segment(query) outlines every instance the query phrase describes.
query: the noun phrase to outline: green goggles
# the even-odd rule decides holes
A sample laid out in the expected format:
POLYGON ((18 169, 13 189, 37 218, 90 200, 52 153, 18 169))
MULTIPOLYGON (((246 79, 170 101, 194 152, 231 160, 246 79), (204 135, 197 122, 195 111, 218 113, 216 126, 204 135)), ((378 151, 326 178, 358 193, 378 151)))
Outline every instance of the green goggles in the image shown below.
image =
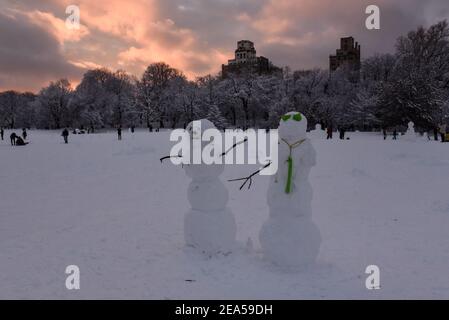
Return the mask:
POLYGON ((302 117, 300 113, 295 114, 293 116, 288 114, 286 115, 284 115, 280 118, 284 121, 286 121, 290 119, 290 118, 294 118, 292 119, 296 121, 301 121, 302 119, 302 117))

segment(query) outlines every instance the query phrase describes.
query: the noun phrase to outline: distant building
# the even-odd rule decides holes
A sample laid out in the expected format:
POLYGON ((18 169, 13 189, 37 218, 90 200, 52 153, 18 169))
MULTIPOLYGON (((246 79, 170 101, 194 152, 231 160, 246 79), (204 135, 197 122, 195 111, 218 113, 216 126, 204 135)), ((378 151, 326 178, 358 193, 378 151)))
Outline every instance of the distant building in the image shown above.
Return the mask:
POLYGON ((260 75, 263 74, 270 74, 278 72, 281 72, 281 69, 275 66, 266 58, 262 56, 258 57, 256 55, 256 51, 254 45, 254 43, 248 40, 242 40, 237 42, 237 48, 235 51, 235 59, 229 60, 227 65, 222 64, 222 77, 225 78, 230 74, 252 73, 260 75))
POLYGON ((341 66, 345 65, 349 67, 354 70, 359 70, 361 63, 361 49, 359 43, 355 42, 353 37, 344 37, 346 38, 341 38, 340 43, 340 49, 336 49, 336 55, 331 55, 329 60, 330 64, 329 68, 331 72, 337 70, 341 66))

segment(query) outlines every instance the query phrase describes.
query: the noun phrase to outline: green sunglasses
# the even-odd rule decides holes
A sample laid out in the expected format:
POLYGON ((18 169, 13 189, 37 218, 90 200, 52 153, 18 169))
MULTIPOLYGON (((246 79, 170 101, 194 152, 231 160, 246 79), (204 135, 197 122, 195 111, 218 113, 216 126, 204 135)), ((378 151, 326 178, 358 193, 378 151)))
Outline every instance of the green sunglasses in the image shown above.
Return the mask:
POLYGON ((301 121, 302 119, 302 117, 300 113, 296 113, 298 114, 294 114, 293 117, 291 116, 293 115, 284 115, 280 118, 284 121, 285 121, 289 120, 292 117, 293 119, 293 120, 297 121, 301 121))

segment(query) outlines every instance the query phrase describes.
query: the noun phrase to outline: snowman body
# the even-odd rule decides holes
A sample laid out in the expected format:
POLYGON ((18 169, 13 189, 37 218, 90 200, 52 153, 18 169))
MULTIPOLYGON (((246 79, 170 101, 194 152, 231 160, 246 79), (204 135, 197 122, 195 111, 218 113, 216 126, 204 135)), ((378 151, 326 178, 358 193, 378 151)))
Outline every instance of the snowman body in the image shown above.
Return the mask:
MULTIPOLYGON (((236 225, 234 215, 227 206, 228 198, 228 192, 225 186, 219 177, 224 171, 224 164, 200 164, 184 164, 185 173, 192 179, 188 187, 187 196, 191 209, 185 214, 184 221, 184 234, 186 245, 194 248, 208 255, 221 254, 226 254, 231 253, 235 245, 236 229, 236 225)), ((201 139, 203 131, 215 127, 209 120, 199 120, 201 124, 201 132, 196 132, 192 122, 189 124, 186 129, 192 139, 201 139)), ((192 153, 197 152, 194 148, 195 144, 191 143, 191 149, 192 153)), ((206 143, 202 142, 201 147, 203 149, 206 143)))
POLYGON ((259 236, 264 255, 267 259, 278 265, 288 267, 300 267, 313 264, 316 260, 321 242, 320 231, 311 219, 311 204, 313 193, 312 187, 309 181, 309 172, 316 162, 316 155, 313 147, 306 135, 307 120, 302 114, 295 121, 293 117, 297 112, 286 114, 292 116, 286 120, 281 119, 279 128, 278 169, 277 173, 271 178, 267 194, 267 200, 269 208, 269 217, 262 227, 259 236), (289 191, 286 191, 289 178, 288 161, 291 157, 292 165, 289 191))
POLYGON ((289 148, 286 144, 281 142, 278 148, 278 157, 279 165, 277 173, 271 177, 267 194, 267 199, 270 210, 270 216, 288 216, 299 217, 301 216, 310 217, 312 213, 311 208, 311 204, 313 192, 309 179, 310 168, 315 165, 315 149, 307 138, 299 147, 293 149, 291 155, 293 162, 293 169, 291 187, 290 193, 286 193, 285 189, 288 177, 288 165, 287 160, 289 156, 289 148), (295 210, 290 209, 295 208, 295 210))

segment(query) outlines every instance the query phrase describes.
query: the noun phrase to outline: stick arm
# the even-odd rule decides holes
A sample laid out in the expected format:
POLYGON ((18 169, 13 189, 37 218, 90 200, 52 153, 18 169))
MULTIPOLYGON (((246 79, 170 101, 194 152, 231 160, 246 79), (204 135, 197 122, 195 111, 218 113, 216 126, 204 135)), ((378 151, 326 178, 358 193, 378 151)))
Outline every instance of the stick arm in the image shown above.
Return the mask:
POLYGON ((249 181, 248 188, 249 190, 252 184, 252 177, 271 165, 271 161, 258 170, 246 177, 234 179, 228 180, 228 182, 239 181, 240 181, 244 180, 243 184, 240 186, 239 190, 243 190, 242 189, 249 181))

